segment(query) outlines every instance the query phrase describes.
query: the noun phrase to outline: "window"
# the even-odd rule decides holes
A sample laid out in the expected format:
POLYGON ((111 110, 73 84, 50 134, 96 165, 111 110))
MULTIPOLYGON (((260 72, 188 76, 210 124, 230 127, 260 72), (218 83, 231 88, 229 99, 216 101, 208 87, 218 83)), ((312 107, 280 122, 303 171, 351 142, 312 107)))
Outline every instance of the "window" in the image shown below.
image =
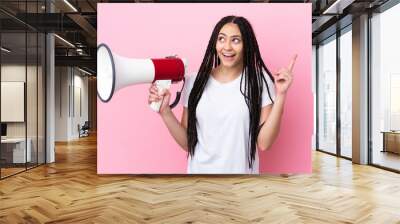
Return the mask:
POLYGON ((371 107, 371 127, 372 153, 371 155, 373 164, 397 170, 400 170, 400 76, 400 66, 398 52, 400 52, 400 34, 398 31, 398 23, 400 20, 400 3, 393 7, 379 14, 374 14, 371 20, 371 70, 371 97, 370 101, 371 107))
POLYGON ((332 153, 336 153, 336 36, 331 36, 326 42, 319 45, 318 50, 318 89, 318 134, 318 149, 324 151, 332 153))
POLYGON ((340 41, 340 154, 345 157, 352 158, 352 31, 350 25, 341 32, 340 41))

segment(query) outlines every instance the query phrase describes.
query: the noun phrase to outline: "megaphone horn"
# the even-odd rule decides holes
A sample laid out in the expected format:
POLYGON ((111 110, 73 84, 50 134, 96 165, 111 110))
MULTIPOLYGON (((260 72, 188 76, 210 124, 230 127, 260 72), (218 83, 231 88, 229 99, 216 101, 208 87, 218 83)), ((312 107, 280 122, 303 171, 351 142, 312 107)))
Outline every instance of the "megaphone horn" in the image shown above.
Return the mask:
MULTIPOLYGON (((164 89, 170 86, 171 82, 184 81, 184 77, 186 70, 187 60, 175 57, 171 57, 156 59, 139 59, 123 57, 113 53, 106 44, 102 43, 97 47, 97 92, 99 97, 102 102, 106 102, 110 101, 115 91, 117 91, 126 86, 135 84, 156 82, 158 88, 160 92, 164 89)), ((158 111, 161 103, 161 101, 157 102, 154 102, 150 105, 153 110, 158 111)), ((174 103, 170 105, 172 109, 179 101, 180 93, 178 93, 174 103)))

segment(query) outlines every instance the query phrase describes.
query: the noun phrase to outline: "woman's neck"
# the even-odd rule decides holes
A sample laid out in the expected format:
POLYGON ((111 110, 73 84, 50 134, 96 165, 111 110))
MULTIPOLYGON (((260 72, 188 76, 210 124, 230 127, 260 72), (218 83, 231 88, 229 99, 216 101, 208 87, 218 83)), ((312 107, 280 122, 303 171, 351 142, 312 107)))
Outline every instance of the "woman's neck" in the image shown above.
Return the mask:
POLYGON ((243 66, 229 67, 223 66, 222 64, 217 67, 216 67, 212 73, 213 77, 221 81, 229 81, 233 80, 238 77, 241 73, 243 69, 243 66))

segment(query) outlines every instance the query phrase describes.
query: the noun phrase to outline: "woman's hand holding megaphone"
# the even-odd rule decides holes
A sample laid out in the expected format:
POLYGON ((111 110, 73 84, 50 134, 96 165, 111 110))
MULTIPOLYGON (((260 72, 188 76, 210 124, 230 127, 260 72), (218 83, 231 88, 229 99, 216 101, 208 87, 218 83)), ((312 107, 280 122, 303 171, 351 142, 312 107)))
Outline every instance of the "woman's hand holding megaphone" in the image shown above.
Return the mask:
POLYGON ((170 97, 171 95, 168 89, 165 89, 159 94, 157 86, 155 83, 152 83, 152 84, 149 89, 150 95, 149 93, 148 104, 150 104, 153 102, 159 102, 161 99, 162 101, 159 111, 160 116, 161 115, 165 114, 171 110, 170 106, 169 105, 170 97))

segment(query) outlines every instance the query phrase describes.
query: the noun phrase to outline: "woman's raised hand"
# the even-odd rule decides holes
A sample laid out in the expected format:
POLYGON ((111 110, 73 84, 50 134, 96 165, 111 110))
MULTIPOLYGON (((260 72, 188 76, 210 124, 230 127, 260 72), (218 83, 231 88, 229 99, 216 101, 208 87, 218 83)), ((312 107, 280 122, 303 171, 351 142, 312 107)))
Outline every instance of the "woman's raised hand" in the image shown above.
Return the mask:
POLYGON ((293 56, 288 66, 286 67, 281 68, 276 72, 272 74, 275 80, 275 84, 276 92, 277 95, 285 95, 292 82, 293 78, 293 73, 292 75, 293 68, 297 58, 297 54, 293 56))
POLYGON ((153 102, 157 102, 161 100, 162 100, 162 103, 159 110, 159 113, 162 115, 169 111, 170 109, 169 105, 170 97, 170 93, 168 89, 163 90, 159 95, 158 93, 158 89, 156 84, 154 83, 152 83, 149 89, 149 93, 148 104, 150 104, 153 102))

